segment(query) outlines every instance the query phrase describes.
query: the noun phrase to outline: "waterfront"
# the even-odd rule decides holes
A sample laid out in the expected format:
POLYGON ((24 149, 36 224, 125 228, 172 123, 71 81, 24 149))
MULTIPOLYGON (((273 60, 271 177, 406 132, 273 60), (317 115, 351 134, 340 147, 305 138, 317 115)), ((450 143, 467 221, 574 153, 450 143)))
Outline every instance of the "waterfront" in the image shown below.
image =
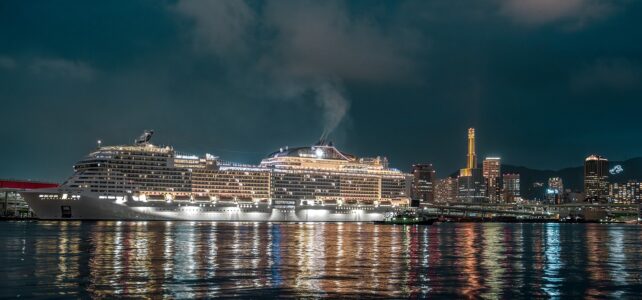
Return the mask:
POLYGON ((427 226, 389 226, 364 223, 225 223, 195 222, 32 222, 0 222, 2 263, 0 267, 0 298, 11 297, 148 297, 152 298, 257 297, 287 296, 294 297, 475 297, 494 298, 559 297, 636 298, 642 291, 642 232, 640 226, 619 224, 540 224, 462 223, 427 226))

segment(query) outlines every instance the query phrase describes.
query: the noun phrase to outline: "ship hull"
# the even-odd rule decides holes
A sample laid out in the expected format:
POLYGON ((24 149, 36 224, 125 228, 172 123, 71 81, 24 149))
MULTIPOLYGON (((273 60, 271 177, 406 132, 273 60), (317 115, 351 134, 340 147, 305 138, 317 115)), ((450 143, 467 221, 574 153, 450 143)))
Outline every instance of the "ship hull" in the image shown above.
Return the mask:
POLYGON ((299 206, 287 208, 279 208, 264 204, 260 205, 248 204, 221 203, 217 204, 207 203, 144 203, 140 202, 128 203, 119 203, 92 195, 83 195, 78 199, 71 200, 53 199, 42 199, 39 192, 24 192, 23 197, 39 219, 56 220, 187 220, 193 221, 286 222, 367 222, 382 221, 387 216, 399 212, 401 208, 386 206, 299 206))

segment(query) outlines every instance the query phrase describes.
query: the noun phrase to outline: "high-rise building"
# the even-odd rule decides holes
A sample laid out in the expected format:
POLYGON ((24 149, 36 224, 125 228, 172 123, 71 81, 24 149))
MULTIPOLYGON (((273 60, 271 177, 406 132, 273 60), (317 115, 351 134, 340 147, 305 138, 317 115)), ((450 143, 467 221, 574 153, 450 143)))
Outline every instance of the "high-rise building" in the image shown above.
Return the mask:
POLYGON ((608 180, 609 164, 607 159, 598 155, 591 155, 585 159, 584 170, 584 191, 586 195, 586 201, 593 202, 605 202, 609 194, 608 180))
POLYGON ((492 203, 496 203, 500 201, 501 189, 500 190, 501 176, 501 161, 499 157, 487 157, 483 162, 483 176, 486 182, 488 199, 492 203))
POLYGON ((609 201, 613 203, 632 204, 638 204, 642 203, 642 183, 636 180, 632 180, 625 183, 613 183, 609 184, 609 201))
POLYGON ((560 177, 552 177, 548 179, 548 186, 546 192, 546 198, 548 203, 555 204, 561 204, 564 192, 563 181, 560 177))
POLYGON ((429 203, 434 201, 434 186, 435 176, 436 172, 432 164, 414 164, 412 170, 413 178, 412 183, 411 198, 414 200, 418 200, 422 203, 429 203))
POLYGON ((484 202, 486 199, 486 185, 484 179, 482 170, 478 168, 475 150, 475 128, 469 128, 468 133, 468 151, 466 168, 460 169, 460 173, 458 179, 458 199, 463 202, 475 203, 484 202))
POLYGON ((520 174, 503 174, 502 177, 503 185, 502 198, 503 202, 508 203, 513 203, 521 200, 520 195, 521 195, 520 190, 520 174))
POLYGON ((458 197, 457 178, 448 177, 443 179, 437 179, 435 183, 435 202, 456 202, 458 197))

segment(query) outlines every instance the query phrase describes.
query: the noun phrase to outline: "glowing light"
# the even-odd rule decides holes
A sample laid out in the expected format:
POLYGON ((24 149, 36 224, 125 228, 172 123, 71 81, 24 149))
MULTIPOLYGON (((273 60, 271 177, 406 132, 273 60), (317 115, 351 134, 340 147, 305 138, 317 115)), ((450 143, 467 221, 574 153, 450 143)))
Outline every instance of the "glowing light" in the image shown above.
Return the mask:
POLYGON ((322 158, 324 155, 324 153, 323 149, 319 148, 318 147, 315 151, 315 154, 317 158, 322 158))
POLYGON ((176 155, 175 157, 179 159, 182 159, 195 160, 199 159, 199 157, 194 155, 176 155))
POLYGON ((617 165, 615 166, 609 170, 609 173, 613 175, 616 175, 622 173, 624 171, 622 166, 621 165, 617 165))

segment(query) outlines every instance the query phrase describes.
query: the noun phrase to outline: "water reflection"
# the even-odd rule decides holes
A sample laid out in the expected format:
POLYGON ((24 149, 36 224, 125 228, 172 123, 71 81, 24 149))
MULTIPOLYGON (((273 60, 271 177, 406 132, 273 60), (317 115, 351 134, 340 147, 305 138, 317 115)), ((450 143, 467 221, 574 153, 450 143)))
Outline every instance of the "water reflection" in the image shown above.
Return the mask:
POLYGON ((559 272, 563 265, 563 263, 560 259, 561 249, 559 229, 560 229, 560 224, 546 224, 544 244, 544 255, 545 259, 544 264, 543 291, 550 297, 559 299, 560 293, 559 289, 562 283, 563 278, 559 277, 559 272))
POLYGON ((102 298, 125 297, 168 298, 247 297, 339 297, 428 297, 465 298, 481 296, 485 298, 541 297, 636 298, 642 290, 642 237, 639 226, 619 225, 526 224, 444 224, 433 226, 381 226, 370 224, 301 223, 296 224, 189 222, 3 222, 0 249, 4 255, 0 271, 0 297, 91 297, 102 298))

